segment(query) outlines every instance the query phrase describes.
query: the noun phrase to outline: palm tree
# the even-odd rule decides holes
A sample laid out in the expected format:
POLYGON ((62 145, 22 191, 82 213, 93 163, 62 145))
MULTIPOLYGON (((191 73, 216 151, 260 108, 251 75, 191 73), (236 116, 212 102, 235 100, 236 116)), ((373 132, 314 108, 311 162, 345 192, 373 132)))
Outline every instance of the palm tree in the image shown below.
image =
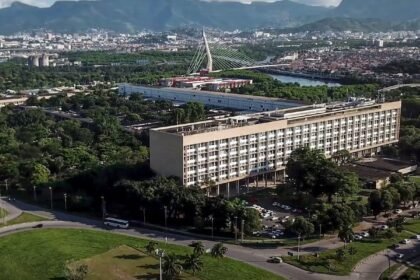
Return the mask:
POLYGON ((163 267, 162 269, 165 276, 164 278, 168 280, 173 280, 178 278, 182 272, 183 268, 179 261, 178 257, 176 255, 170 254, 169 255, 165 255, 163 258, 163 267))
POLYGON ((203 263, 199 255, 198 255, 194 253, 195 254, 193 254, 186 256, 186 259, 184 263, 184 269, 191 270, 194 276, 196 274, 194 273, 201 271, 203 267, 203 263))
POLYGON ((200 256, 204 254, 205 252, 205 247, 201 241, 197 242, 194 242, 192 245, 193 249, 193 253, 198 256, 200 256))
POLYGON ((157 248, 158 243, 154 241, 150 241, 146 246, 145 248, 148 254, 151 255, 154 253, 157 248))
POLYGON ((224 243, 216 243, 211 250, 211 256, 217 258, 223 258, 225 254, 226 254, 228 249, 222 244, 224 243))

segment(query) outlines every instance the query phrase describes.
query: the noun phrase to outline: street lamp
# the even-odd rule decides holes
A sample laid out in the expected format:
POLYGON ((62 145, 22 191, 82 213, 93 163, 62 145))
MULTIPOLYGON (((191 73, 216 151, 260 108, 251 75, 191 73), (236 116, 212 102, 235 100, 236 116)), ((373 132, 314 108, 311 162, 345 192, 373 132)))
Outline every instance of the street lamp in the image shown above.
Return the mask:
POLYGON ((319 238, 322 239, 322 224, 319 224, 319 238))
POLYGON ((101 201, 102 215, 102 219, 105 220, 106 212, 106 202, 104 196, 101 196, 101 201))
POLYGON ((300 256, 300 241, 301 235, 299 232, 298 237, 298 247, 297 258, 299 262, 300 256))
POLYGON ((160 249, 156 249, 155 252, 156 256, 160 257, 159 258, 160 275, 160 280, 163 280, 162 265, 162 259, 165 255, 165 251, 160 249))
POLYGON ((167 232, 167 206, 164 206, 164 216, 165 228, 165 232, 167 232))
POLYGON ((146 211, 145 207, 142 207, 141 209, 143 213, 143 224, 146 225, 146 211))
POLYGON ((65 211, 69 210, 67 208, 67 193, 64 193, 64 205, 65 211))
POLYGON ((52 187, 49 187, 50 195, 50 207, 52 211, 53 209, 53 194, 52 187))
POLYGON ((237 223, 238 217, 236 216, 234 217, 235 221, 235 242, 239 241, 238 240, 237 231, 237 223))
POLYGON ((241 242, 244 242, 244 225, 245 221, 243 218, 241 221, 241 242))
POLYGON ((214 217, 212 216, 210 216, 211 224, 211 235, 213 241, 214 239, 214 217))
POLYGON ((33 195, 34 201, 37 201, 37 196, 36 187, 34 184, 33 189, 33 195))

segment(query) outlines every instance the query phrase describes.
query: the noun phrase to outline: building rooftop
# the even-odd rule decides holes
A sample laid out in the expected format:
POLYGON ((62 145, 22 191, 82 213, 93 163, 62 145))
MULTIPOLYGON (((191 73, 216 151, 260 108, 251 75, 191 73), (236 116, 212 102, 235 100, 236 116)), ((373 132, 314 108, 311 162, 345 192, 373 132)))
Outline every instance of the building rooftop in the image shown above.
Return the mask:
POLYGON ((304 119, 309 121, 313 118, 325 117, 329 116, 340 115, 345 111, 354 110, 358 111, 367 110, 380 107, 381 106, 374 101, 370 100, 353 100, 349 102, 342 102, 327 104, 318 104, 285 109, 267 112, 255 113, 231 117, 215 120, 206 121, 188 124, 166 127, 160 128, 155 130, 185 136, 225 130, 234 128, 254 125, 278 121, 282 120, 286 120, 290 123, 304 119))
POLYGON ((411 167, 416 168, 417 166, 415 163, 411 162, 401 161, 396 159, 382 158, 366 158, 368 159, 363 159, 357 162, 356 164, 362 166, 372 168, 379 170, 387 171, 392 172, 400 172, 405 169, 411 167))

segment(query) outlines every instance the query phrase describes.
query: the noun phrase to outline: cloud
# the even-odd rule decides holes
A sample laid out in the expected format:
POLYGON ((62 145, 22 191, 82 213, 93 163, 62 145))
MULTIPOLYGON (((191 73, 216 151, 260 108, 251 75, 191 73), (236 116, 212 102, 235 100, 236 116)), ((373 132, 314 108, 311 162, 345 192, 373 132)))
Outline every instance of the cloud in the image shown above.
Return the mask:
MULTIPOLYGON (((291 0, 293 1, 305 4, 314 5, 322 5, 326 6, 337 5, 342 1, 340 0, 291 0)), ((32 5, 42 7, 46 7, 51 5, 56 1, 54 0, 20 0, 21 2, 32 5)), ((16 0, 0 0, 0 8, 9 6, 9 5, 15 1, 16 0)), ((216 0, 219 1, 229 1, 248 2, 252 2, 249 0, 216 0)), ((273 2, 277 0, 257 0, 260 1, 273 2)), ((117 1, 119 0, 115 0, 113 1, 117 1)))

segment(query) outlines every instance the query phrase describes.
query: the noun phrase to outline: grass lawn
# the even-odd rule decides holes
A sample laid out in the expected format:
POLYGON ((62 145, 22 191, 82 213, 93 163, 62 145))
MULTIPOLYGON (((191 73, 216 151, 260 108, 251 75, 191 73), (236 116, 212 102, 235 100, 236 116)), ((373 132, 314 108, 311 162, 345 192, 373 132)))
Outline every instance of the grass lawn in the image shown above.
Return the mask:
MULTIPOLYGON (((297 243, 297 238, 285 238, 283 239, 266 239, 244 240, 244 242, 242 242, 238 243, 242 246, 246 247, 259 248, 271 248, 282 247, 297 246, 298 242, 297 243)), ((309 238, 304 240, 299 243, 302 245, 307 244, 319 241, 320 239, 317 237, 312 237, 314 238, 309 238)), ((235 244, 235 240, 229 240, 225 242, 235 244)))
POLYGON ((392 268, 388 269, 382 273, 379 279, 380 280, 384 280, 389 279, 389 278, 396 270, 400 268, 401 264, 396 264, 392 266, 390 267, 392 268))
MULTIPOLYGON (((126 245, 122 245, 102 254, 96 255, 90 258, 75 262, 69 265, 77 267, 82 264, 86 264, 88 267, 88 271, 87 280, 119 279, 159 279, 159 260, 140 251, 126 245)), ((191 274, 183 272, 180 279, 189 280, 199 279, 191 275, 191 274)))
POLYGON ((337 275, 347 275, 351 273, 353 269, 359 261, 371 255, 381 251, 387 248, 391 245, 400 241, 405 238, 408 238, 413 235, 407 232, 403 232, 391 239, 369 240, 356 241, 346 247, 352 247, 356 249, 356 254, 350 256, 347 251, 345 259, 341 262, 336 259, 336 250, 329 250, 322 252, 318 258, 312 255, 307 255, 301 256, 299 262, 296 257, 284 257, 284 261, 288 263, 309 271, 337 275))
POLYGON ((405 225, 404 223, 404 228, 409 231, 415 233, 420 234, 420 220, 416 219, 412 220, 409 220, 405 225))
MULTIPOLYGON (((7 226, 13 225, 18 224, 27 223, 31 222, 44 221, 48 219, 42 217, 31 214, 24 212, 21 215, 14 219, 8 222, 7 221, 7 226)), ((2 227, 6 226, 6 225, 1 224, 0 227, 2 227)))
POLYGON ((411 176, 410 175, 409 180, 415 183, 420 184, 420 176, 411 176))
MULTIPOLYGON (((24 280, 62 279, 65 263, 69 261, 77 261, 103 254, 115 248, 125 245, 142 250, 149 241, 136 238, 90 230, 66 229, 41 229, 33 231, 17 233, 0 239, 0 279, 17 280, 26 279, 24 280)), ((206 255, 203 259, 204 265, 203 271, 197 274, 197 279, 206 280, 234 279, 249 280, 266 280, 283 279, 273 274, 228 258, 218 260, 206 255)), ((179 255, 184 255, 192 252, 192 248, 166 244, 160 244, 161 248, 170 253, 175 253, 179 255)))
POLYGON ((8 213, 5 209, 1 208, 0 209, 0 218, 2 218, 6 216, 7 216, 8 213))

